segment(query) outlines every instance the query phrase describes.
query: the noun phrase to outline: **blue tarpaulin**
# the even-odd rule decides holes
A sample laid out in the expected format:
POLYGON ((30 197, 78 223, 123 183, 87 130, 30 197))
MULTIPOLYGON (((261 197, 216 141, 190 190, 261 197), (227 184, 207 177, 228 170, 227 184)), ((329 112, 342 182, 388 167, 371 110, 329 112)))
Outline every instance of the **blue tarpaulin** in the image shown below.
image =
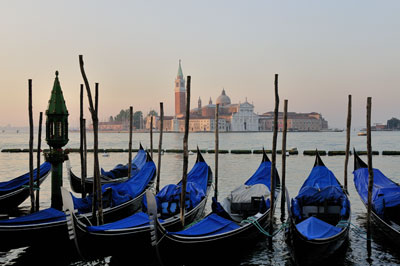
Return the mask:
MULTIPOLYGON (((384 213, 386 207, 392 207, 400 205, 400 186, 395 183, 384 175, 379 169, 373 169, 373 181, 372 200, 375 211, 378 215, 382 216, 384 213)), ((369 177, 368 168, 360 168, 353 172, 354 178, 354 183, 357 190, 360 196, 364 203, 368 204, 368 179, 369 177)))
MULTIPOLYGON (((265 161, 267 162, 262 162, 256 171, 245 183, 245 185, 249 185, 247 186, 258 184, 263 184, 267 186, 270 190, 270 182, 271 166, 271 162, 269 161, 265 161)), ((277 176, 276 174, 276 178, 278 178, 277 176)))
MULTIPOLYGON (((143 192, 149 183, 155 175, 156 167, 153 161, 150 161, 145 163, 145 164, 137 175, 124 182, 118 183, 114 183, 106 184, 102 186, 102 190, 103 196, 105 191, 111 189, 111 198, 110 207, 117 206, 127 201, 136 197, 143 192)), ((73 198, 74 206, 79 212, 83 213, 87 212, 91 210, 92 194, 83 199, 74 197, 73 198)))
MULTIPOLYGON (((109 171, 105 171, 102 167, 101 170, 101 175, 106 176, 113 179, 128 176, 128 165, 125 165, 119 164, 109 171)), ((131 172, 131 177, 137 174, 144 165, 146 163, 146 159, 147 155, 145 150, 141 149, 140 149, 134 158, 131 163, 132 167, 131 172)))
POLYGON ((19 217, 7 220, 0 220, 0 225, 14 225, 35 224, 39 224, 43 223, 59 221, 66 220, 66 217, 64 213, 53 208, 48 208, 34 213, 19 217))
MULTIPOLYGON (((193 206, 198 205, 199 195, 205 196, 206 194, 208 178, 208 165, 204 162, 197 162, 193 167, 189 173, 187 179, 187 187, 188 191, 193 191, 189 194, 193 196, 192 201, 193 206)), ((143 212, 139 212, 124 219, 115 222, 100 226, 94 226, 88 227, 88 230, 93 231, 101 231, 117 229, 130 228, 148 225, 149 221, 148 213, 143 212)), ((161 200, 167 200, 168 197, 174 197, 177 195, 179 199, 180 195, 180 190, 181 188, 180 183, 177 185, 168 185, 163 188, 156 197, 157 203, 160 210, 162 202, 158 202, 161 200), (178 192, 179 190, 179 194, 176 194, 178 192)), ((146 209, 146 196, 143 199, 144 208, 146 209)), ((158 219, 162 224, 163 220, 158 219)))
POLYGON ((337 234, 342 230, 342 228, 336 227, 329 224, 315 217, 309 217, 309 218, 296 225, 297 230, 303 235, 307 237, 308 240, 311 240, 324 238, 328 238, 337 234))
MULTIPOLYGON (((187 184, 186 189, 187 197, 186 206, 188 210, 198 205, 201 201, 206 195, 207 191, 209 168, 208 164, 204 162, 197 162, 188 174, 187 179, 187 184)), ((177 185, 171 184, 166 186, 156 195, 156 199, 158 208, 163 215, 167 216, 172 213, 179 212, 180 207, 181 183, 180 181, 177 185)), ((146 204, 145 200, 143 204, 146 204)))
POLYGON ((341 187, 333 173, 326 167, 324 166, 314 166, 310 174, 305 181, 300 189, 299 195, 300 194, 301 194, 302 189, 306 187, 313 187, 318 189, 322 189, 329 186, 335 186, 341 189, 341 187))
POLYGON ((169 232, 169 234, 172 234, 186 236, 198 236, 211 235, 220 234, 234 230, 241 227, 232 221, 221 217, 216 214, 212 213, 197 223, 185 230, 176 232, 169 232))
MULTIPOLYGON (((242 227, 230 219, 229 215, 223 208, 220 203, 217 202, 215 198, 213 198, 212 213, 197 223, 190 227, 184 230, 176 232, 167 232, 170 234, 185 236, 209 236, 228 232, 233 231, 242 227), (220 217, 225 216, 226 218, 220 217)), ((267 161, 266 162, 262 162, 256 171, 245 183, 245 185, 250 186, 257 184, 263 184, 270 188, 271 162, 267 161)))
MULTIPOLYGON (((142 212, 138 212, 130 216, 112 223, 110 223, 98 226, 89 226, 87 227, 88 231, 93 232, 105 231, 110 230, 115 230, 127 228, 131 228, 136 227, 149 225, 149 217, 147 213, 142 212)), ((161 223, 163 223, 163 220, 160 220, 161 223)))
POLYGON ((342 207, 341 212, 341 216, 345 217, 349 214, 350 208, 350 203, 335 176, 327 167, 323 166, 314 166, 310 174, 300 189, 299 194, 292 201, 291 207, 292 213, 296 218, 301 220, 303 218, 301 212, 301 207, 308 205, 320 205, 327 201, 338 204, 342 207))
MULTIPOLYGON (((13 179, 9 181, 3 182, 0 183, 0 192, 4 192, 14 190, 14 189, 22 187, 24 185, 28 185, 29 183, 30 174, 29 172, 25 174, 13 179)), ((48 173, 49 172, 51 168, 51 164, 48 162, 46 162, 40 165, 40 173, 41 177, 48 173)), ((34 181, 38 180, 37 179, 37 169, 35 169, 33 173, 34 181)))

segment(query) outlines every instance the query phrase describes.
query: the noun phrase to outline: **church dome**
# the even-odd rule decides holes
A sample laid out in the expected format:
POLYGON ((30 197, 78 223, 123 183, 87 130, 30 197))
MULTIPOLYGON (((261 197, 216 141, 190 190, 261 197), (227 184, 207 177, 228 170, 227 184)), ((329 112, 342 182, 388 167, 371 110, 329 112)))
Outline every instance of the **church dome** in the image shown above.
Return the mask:
POLYGON ((222 94, 217 98, 216 103, 221 105, 222 106, 231 104, 231 100, 230 99, 226 94, 224 88, 222 91, 222 94))

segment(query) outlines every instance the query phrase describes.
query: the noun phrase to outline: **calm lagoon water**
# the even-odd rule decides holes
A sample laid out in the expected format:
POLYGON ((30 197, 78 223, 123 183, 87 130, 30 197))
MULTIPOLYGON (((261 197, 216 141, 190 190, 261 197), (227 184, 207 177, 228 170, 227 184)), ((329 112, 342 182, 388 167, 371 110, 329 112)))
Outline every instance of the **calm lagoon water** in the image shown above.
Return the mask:
MULTIPOLYGON (((294 197, 311 170, 314 160, 314 156, 303 156, 301 151, 314 149, 325 150, 345 150, 346 132, 330 132, 310 133, 288 132, 287 149, 296 147, 299 151, 299 155, 287 156, 286 181, 290 196, 294 197)), ((260 163, 261 155, 257 154, 219 154, 219 198, 222 198, 252 175, 260 163)), ((273 239, 273 250, 268 249, 267 240, 261 240, 251 252, 244 254, 241 260, 237 261, 237 265, 293 265, 289 251, 284 240, 284 234, 280 233, 273 239)), ((84 261, 64 259, 60 261, 46 261, 45 257, 46 251, 34 252, 29 248, 20 248, 0 253, 0 264, 5 265, 116 265, 111 257, 104 258, 94 261, 84 261)), ((258 133, 220 133, 220 149, 271 149, 272 141, 272 132, 266 132, 258 133)), ((400 247, 395 247, 378 231, 374 231, 372 246, 372 265, 400 265, 400 247)), ((341 258, 331 263, 335 265, 368 265, 365 235, 359 235, 350 231, 350 241, 341 258)), ((0 153, 0 181, 5 181, 28 171, 28 153, 0 153)), ((161 186, 179 181, 182 174, 182 154, 165 153, 162 158, 161 175, 161 186)), ((359 198, 354 186, 352 173, 353 167, 353 157, 351 156, 349 162, 348 180, 350 197, 352 208, 352 223, 361 228, 366 229, 366 211, 359 198)), ((380 153, 384 150, 400 150, 400 132, 372 132, 372 148, 380 153)), ((378 155, 373 157, 373 166, 382 170, 385 174, 396 182, 400 182, 400 156, 388 156, 378 155)), ((0 134, 0 149, 11 148, 28 148, 29 137, 27 133, 4 132, 0 134)), ((100 148, 128 148, 128 133, 102 133, 99 137, 100 148)), ((214 133, 190 133, 189 138, 189 148, 214 149, 214 133)), ((343 183, 344 167, 344 156, 323 156, 322 158, 327 167, 331 169, 339 180, 343 183)), ((124 163, 128 161, 128 153, 110 153, 108 157, 100 155, 100 165, 105 169, 109 169, 119 163, 124 163)), ((182 149, 183 134, 175 133, 165 133, 163 137, 163 149, 182 149)), ((50 178, 43 183, 41 190, 41 206, 46 207, 50 206, 50 178)), ((140 142, 145 148, 149 148, 149 134, 143 133, 133 133, 133 148, 138 148, 140 142)), ((356 132, 352 132, 351 141, 351 146, 359 150, 366 150, 366 137, 357 136, 356 132)), ((75 173, 80 174, 79 153, 70 153, 70 161, 75 173)), ((79 133, 70 133, 70 140, 66 148, 79 148, 79 133)), ((275 228, 279 228, 281 224, 280 218, 281 212, 279 199, 275 215, 276 221, 275 228)), ((204 158, 214 170, 214 154, 204 153, 204 158)), ((89 152, 88 165, 88 173, 92 173, 93 165, 93 157, 89 152)), ((277 155, 277 167, 281 174, 281 155, 277 155)), ((189 160, 189 169, 194 164, 195 155, 190 155, 189 160)), ((69 188, 69 184, 64 167, 64 186, 69 188)), ((158 148, 158 134, 154 134, 154 148, 158 148)), ((88 134, 88 148, 92 147, 92 135, 88 134)), ((281 137, 279 133, 277 149, 281 149, 281 137)), ((210 198, 205 213, 210 211, 210 198)), ((25 201, 22 208, 28 206, 29 202, 25 201)), ((48 147, 43 139, 43 149, 48 147)), ((154 154, 154 161, 157 162, 157 154, 154 154)), ((366 161, 366 156, 361 157, 366 161)))

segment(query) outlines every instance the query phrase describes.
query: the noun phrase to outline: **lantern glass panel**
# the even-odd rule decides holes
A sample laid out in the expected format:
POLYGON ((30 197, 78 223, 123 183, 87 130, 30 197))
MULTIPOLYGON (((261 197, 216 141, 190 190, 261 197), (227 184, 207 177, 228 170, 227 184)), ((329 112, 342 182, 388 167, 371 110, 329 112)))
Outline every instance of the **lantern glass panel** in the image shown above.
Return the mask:
POLYGON ((62 137, 63 136, 62 133, 62 122, 57 122, 57 137, 62 137))

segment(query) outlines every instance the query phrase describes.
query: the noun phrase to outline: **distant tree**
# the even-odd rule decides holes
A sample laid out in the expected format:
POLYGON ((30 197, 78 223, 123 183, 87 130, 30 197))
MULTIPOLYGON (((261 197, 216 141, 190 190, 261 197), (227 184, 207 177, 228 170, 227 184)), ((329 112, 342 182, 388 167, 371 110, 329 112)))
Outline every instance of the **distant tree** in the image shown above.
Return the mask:
POLYGON ((109 117, 109 122, 113 122, 114 121, 114 117, 112 116, 109 117))
POLYGON ((149 111, 148 116, 158 116, 158 113, 154 110, 150 110, 150 113, 149 111))
POLYGON ((393 118, 387 121, 387 128, 390 129, 400 129, 400 120, 396 118, 393 118))
POLYGON ((114 121, 123 122, 129 121, 129 118, 130 110, 128 109, 124 110, 121 110, 119 114, 118 115, 114 117, 114 121))
POLYGON ((143 119, 143 115, 141 111, 136 111, 133 116, 133 125, 136 129, 140 129, 141 127, 141 122, 143 119))

